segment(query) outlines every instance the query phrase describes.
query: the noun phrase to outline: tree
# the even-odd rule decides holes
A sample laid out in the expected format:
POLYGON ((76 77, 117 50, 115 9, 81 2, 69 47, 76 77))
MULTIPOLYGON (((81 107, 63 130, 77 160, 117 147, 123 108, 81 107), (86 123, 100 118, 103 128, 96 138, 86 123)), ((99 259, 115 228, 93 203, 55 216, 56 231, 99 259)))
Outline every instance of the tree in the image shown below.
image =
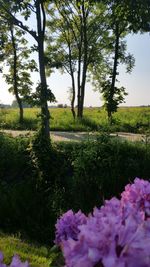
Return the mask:
POLYGON ((43 136, 49 141, 49 122, 50 116, 47 101, 52 99, 53 95, 51 91, 48 93, 47 83, 46 79, 45 66, 44 44, 45 36, 46 20, 46 16, 45 7, 46 1, 42 0, 37 0, 31 1, 27 0, 21 1, 20 0, 10 1, 11 0, 6 1, 0 0, 0 8, 2 12, 1 17, 6 20, 20 28, 29 34, 33 37, 36 43, 36 47, 38 54, 39 70, 41 87, 40 85, 40 93, 41 115, 41 131, 43 136), (31 25, 31 16, 34 16, 36 23, 36 29, 33 30, 31 25), (19 18, 16 17, 19 12, 19 18), (27 26, 26 21, 28 24, 27 26))
POLYGON ((127 67, 127 72, 131 72, 134 65, 134 59, 132 55, 126 53, 126 43, 124 40, 125 36, 130 32, 130 25, 127 19, 127 15, 126 11, 124 7, 120 1, 112 1, 106 0, 105 3, 107 8, 106 15, 108 27, 110 34, 108 41, 106 45, 106 50, 107 56, 105 57, 105 61, 104 68, 105 70, 103 75, 98 73, 94 73, 93 79, 95 79, 95 83, 98 88, 102 94, 105 102, 105 107, 107 111, 109 123, 112 124, 112 114, 117 111, 118 105, 124 102, 124 98, 127 94, 124 87, 120 87, 116 86, 118 71, 118 65, 121 63, 125 63, 127 67))
POLYGON ((132 1, 128 0, 124 0, 122 4, 124 6, 124 10, 126 10, 127 18, 129 25, 130 23, 130 28, 133 32, 137 33, 138 31, 145 32, 149 32, 150 30, 150 1, 148 0, 136 0, 132 1))
POLYGON ((9 90, 11 92, 14 94, 18 104, 19 110, 19 122, 23 124, 23 104, 22 102, 25 97, 30 94, 31 89, 33 84, 31 80, 30 71, 32 71, 37 70, 35 61, 30 59, 30 55, 31 51, 27 46, 27 40, 23 37, 25 32, 21 30, 16 28, 11 24, 9 24, 5 26, 5 32, 6 36, 5 40, 5 44, 3 47, 3 59, 5 59, 6 63, 6 64, 9 68, 8 72, 7 72, 3 75, 5 78, 7 83, 10 85, 9 90))
POLYGON ((111 1, 111 3, 109 3, 108 10, 109 14, 108 14, 111 27, 110 30, 112 30, 112 34, 114 35, 114 51, 113 62, 112 71, 110 76, 108 80, 103 84, 102 89, 103 96, 105 100, 105 104, 108 115, 108 119, 111 125, 112 123, 112 113, 117 111, 117 108, 120 103, 124 102, 124 98, 127 94, 124 87, 120 87, 115 86, 116 82, 116 78, 118 74, 117 72, 117 68, 119 63, 126 63, 127 65, 127 71, 130 73, 134 64, 134 59, 132 55, 126 55, 126 46, 124 41, 122 41, 129 31, 129 27, 128 29, 129 24, 127 20, 126 19, 126 13, 124 9, 120 3, 120 1, 111 1))
POLYGON ((77 95, 77 117, 82 118, 83 114, 86 80, 87 82, 87 75, 90 64, 93 64, 94 60, 96 60, 97 54, 102 48, 103 42, 101 36, 105 30, 105 24, 104 15, 105 7, 102 3, 100 4, 94 4, 93 1, 87 0, 70 1, 68 0, 63 1, 59 0, 54 0, 51 8, 50 4, 50 11, 52 10, 52 6, 54 11, 51 17, 54 17, 48 22, 50 30, 54 37, 53 40, 53 45, 49 46, 49 51, 57 51, 57 56, 54 52, 54 56, 50 55, 49 64, 51 67, 54 66, 60 67, 65 71, 70 74, 72 83, 72 99, 71 104, 73 116, 75 117, 74 104, 75 98, 77 95))
POLYGON ((60 35, 57 38, 53 37, 53 44, 50 44, 49 39, 48 37, 47 40, 47 44, 48 44, 46 52, 47 64, 47 70, 48 74, 50 70, 54 68, 61 69, 62 72, 66 72, 70 75, 71 79, 72 86, 71 89, 71 110, 74 120, 76 116, 76 115, 74 106, 76 94, 75 81, 75 70, 76 72, 75 63, 75 56, 73 35, 72 32, 68 26, 68 22, 65 26, 63 19, 60 19, 56 17, 55 16, 54 12, 52 15, 53 19, 54 20, 48 21, 49 30, 53 36, 57 34, 58 31, 60 35))

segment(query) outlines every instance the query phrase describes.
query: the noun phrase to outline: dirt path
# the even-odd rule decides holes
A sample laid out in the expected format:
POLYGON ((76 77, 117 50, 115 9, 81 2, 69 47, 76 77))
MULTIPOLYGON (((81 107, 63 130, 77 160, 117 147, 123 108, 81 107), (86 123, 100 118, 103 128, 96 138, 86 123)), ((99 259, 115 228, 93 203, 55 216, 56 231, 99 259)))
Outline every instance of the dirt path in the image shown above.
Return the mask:
MULTIPOLYGON (((92 140, 96 138, 97 133, 89 132, 90 133, 84 132, 66 132, 52 131, 51 133, 51 137, 53 141, 76 141, 90 140, 88 139, 92 140)), ((126 139, 130 141, 141 141, 146 138, 145 135, 139 134, 128 133, 122 132, 118 132, 116 133, 112 133, 111 136, 117 136, 123 139, 126 139)), ((0 132, 3 132, 11 135, 14 137, 20 136, 31 135, 35 132, 33 131, 29 131, 7 130, 0 130, 0 132)))

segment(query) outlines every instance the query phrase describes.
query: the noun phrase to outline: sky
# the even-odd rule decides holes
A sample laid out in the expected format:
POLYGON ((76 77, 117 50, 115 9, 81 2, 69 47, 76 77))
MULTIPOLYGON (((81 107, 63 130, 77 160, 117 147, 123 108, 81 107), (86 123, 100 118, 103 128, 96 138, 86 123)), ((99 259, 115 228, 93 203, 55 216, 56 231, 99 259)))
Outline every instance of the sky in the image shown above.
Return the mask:
MULTIPOLYGON (((122 66, 119 67, 119 74, 118 79, 120 82, 120 86, 124 86, 128 94, 125 100, 124 106, 131 106, 150 105, 150 44, 150 34, 147 33, 143 34, 136 34, 127 36, 126 41, 127 39, 127 51, 134 55, 135 59, 135 66, 131 74, 127 74, 125 68, 122 66)), ((65 74, 61 75, 59 71, 54 72, 49 79, 48 77, 48 84, 55 96, 57 100, 57 104, 61 104, 59 103, 70 105, 68 89, 71 85, 71 81, 69 75, 65 74)), ((86 84, 85 101, 85 106, 100 106, 103 104, 100 93, 94 92, 91 84, 86 84)), ((8 92, 6 83, 1 74, 0 75, 1 84, 0 89, 0 103, 11 104, 14 98, 14 96, 8 92)), ((38 78, 38 73, 32 77, 36 81, 38 78)))

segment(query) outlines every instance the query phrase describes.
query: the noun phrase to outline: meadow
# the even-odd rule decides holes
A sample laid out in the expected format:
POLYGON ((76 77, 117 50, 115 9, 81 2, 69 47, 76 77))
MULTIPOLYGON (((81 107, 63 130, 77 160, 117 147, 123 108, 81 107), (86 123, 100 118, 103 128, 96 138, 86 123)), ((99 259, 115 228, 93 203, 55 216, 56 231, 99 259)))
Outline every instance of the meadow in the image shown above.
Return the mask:
MULTIPOLYGON (((150 127, 150 107, 119 107, 118 112, 113 115, 113 123, 110 128, 108 123, 106 111, 102 108, 85 108, 84 112, 84 116, 82 120, 73 120, 70 108, 49 108, 51 117, 50 122, 50 126, 51 130, 62 131, 108 131, 112 132, 116 131, 138 133, 144 133, 148 131, 150 127)), ((0 109, 0 129, 19 129, 35 130, 38 128, 38 124, 40 120, 39 115, 40 110, 37 108, 24 108, 24 123, 20 125, 18 122, 18 109, 0 109)))

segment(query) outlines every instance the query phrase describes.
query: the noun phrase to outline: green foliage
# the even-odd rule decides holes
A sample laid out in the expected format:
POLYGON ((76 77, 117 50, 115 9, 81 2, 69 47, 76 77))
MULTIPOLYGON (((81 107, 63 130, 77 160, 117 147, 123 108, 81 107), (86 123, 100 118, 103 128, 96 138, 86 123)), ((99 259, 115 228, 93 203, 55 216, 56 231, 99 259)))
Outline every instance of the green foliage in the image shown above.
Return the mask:
POLYGON ((21 137, 14 139, 8 136, 0 135, 1 148, 0 159, 1 164, 0 189, 0 200, 1 204, 0 209, 0 228, 7 232, 14 232, 12 233, 20 232, 22 237, 29 237, 34 240, 44 243, 52 243, 54 236, 54 225, 58 215, 60 214, 61 210, 65 205, 65 199, 63 199, 65 181, 68 176, 69 169, 67 165, 67 160, 62 153, 58 153, 56 149, 52 148, 50 144, 44 143, 48 141, 38 136, 33 139, 31 144, 25 139, 21 137))
POLYGON ((110 119, 112 113, 116 112, 118 108, 119 104, 121 104, 125 102, 124 100, 125 100, 124 98, 127 94, 124 87, 120 87, 114 86, 113 90, 114 92, 112 95, 112 87, 111 82, 109 79, 101 84, 101 92, 103 96, 104 101, 104 105, 106 109, 108 114, 108 118, 110 119))
POLYGON ((60 267, 65 264, 64 259, 64 257, 60 249, 61 248, 59 248, 55 245, 51 248, 50 253, 51 251, 51 263, 50 267, 60 267))
POLYGON ((127 15, 127 19, 130 24, 130 29, 137 33, 139 30, 143 32, 149 32, 150 28, 149 22, 150 20, 150 4, 149 0, 141 0, 135 1, 125 0, 123 3, 123 4, 127 11, 128 9, 127 15))
MULTIPOLYGON (((82 108, 84 100, 86 77, 90 72, 89 79, 93 76, 94 83, 101 89, 101 84, 104 80, 108 84, 108 77, 113 77, 112 82, 112 87, 114 91, 114 99, 112 95, 110 103, 106 104, 109 113, 112 107, 112 113, 116 108, 118 103, 123 101, 124 91, 123 87, 119 88, 115 85, 115 81, 117 73, 117 65, 124 62, 127 66, 127 71, 130 72, 134 64, 134 59, 132 55, 126 53, 126 44, 123 38, 131 31, 149 31, 149 22, 150 6, 149 1, 145 0, 131 1, 127 0, 123 1, 113 1, 109 0, 101 1, 92 1, 88 0, 84 1, 64 1, 56 0, 49 3, 48 1, 6 1, 0 0, 0 6, 1 12, 0 21, 2 26, 0 32, 0 47, 1 49, 0 58, 2 62, 7 58, 7 62, 10 67, 10 73, 5 75, 7 83, 10 85, 10 91, 14 91, 14 85, 12 51, 12 45, 7 31, 15 29, 14 33, 15 49, 18 54, 17 57, 18 82, 19 94, 23 96, 29 93, 32 85, 29 72, 37 69, 33 59, 29 61, 29 53, 37 51, 39 55, 40 77, 42 86, 35 94, 31 95, 33 101, 36 105, 45 106, 42 110, 45 119, 41 122, 45 123, 45 133, 48 137, 49 128, 48 130, 49 114, 47 108, 47 100, 54 101, 54 96, 51 91, 47 89, 45 71, 47 65, 47 74, 50 75, 53 68, 60 68, 62 72, 66 72, 71 75, 72 83, 72 106, 73 114, 75 114, 74 107, 74 103, 75 95, 78 96, 78 117, 82 117, 83 112, 82 108), (27 41, 25 37, 25 32, 31 35, 37 43, 33 45, 31 49, 27 49, 27 41), (114 69, 113 64, 115 45, 117 33, 116 27, 118 30, 118 50, 114 69), (32 29, 30 21, 31 17, 35 15, 35 22, 32 29), (47 41, 47 52, 45 55, 44 46, 44 41, 47 41), (77 76, 78 83, 74 83, 77 76), (76 84, 78 88, 75 89, 76 84)), ((108 86, 103 85, 102 91, 105 99, 106 87, 109 94, 108 86)), ((20 102, 20 117, 23 116, 20 102)), ((107 96, 107 103, 109 98, 107 96)))
MULTIPOLYGON (((27 102, 29 104, 32 106, 40 107, 41 105, 41 100, 42 102, 41 95, 41 91, 42 89, 41 84, 38 84, 37 88, 36 86, 36 90, 35 92, 25 96, 25 98, 24 98, 27 102)), ((56 102, 56 99, 54 95, 51 90, 47 87, 47 101, 54 102, 56 102)))
POLYGON ((64 145, 64 150, 68 153, 72 167, 72 171, 73 175, 72 179, 71 196, 68 198, 72 200, 69 208, 73 208, 76 210, 80 209, 86 212, 89 212, 93 206, 99 206, 103 203, 104 199, 108 199, 115 195, 119 197, 120 193, 128 182, 133 180, 136 176, 145 178, 145 179, 149 177, 150 173, 149 161, 150 155, 150 147, 139 143, 120 142, 117 138, 110 138, 109 135, 101 135, 96 142, 88 142, 80 144, 68 145, 64 145))
POLYGON ((118 105, 124 102, 124 98, 127 94, 124 87, 120 87, 116 86, 117 78, 116 80, 118 74, 117 69, 119 64, 125 64, 128 73, 131 73, 133 67, 135 62, 133 55, 127 53, 127 46, 124 40, 125 36, 130 32, 129 25, 127 18, 127 14, 128 12, 122 2, 116 1, 111 1, 107 0, 103 2, 105 2, 107 7, 106 10, 106 14, 105 22, 109 31, 106 43, 105 55, 104 59, 102 66, 97 62, 95 62, 95 67, 92 71, 93 83, 96 89, 98 89, 102 95, 104 101, 104 105, 107 111, 110 124, 112 124, 112 114, 117 111, 118 105), (97 69, 97 71, 94 70, 97 69))
POLYGON ((8 181, 20 179, 20 175, 23 179, 25 171, 27 174, 28 172, 28 168, 27 159, 28 157, 25 148, 27 148, 28 144, 29 141, 25 138, 24 139, 18 138, 14 139, 4 135, 0 132, 0 148, 1 146, 0 153, 0 171, 1 169, 0 175, 0 179, 4 179, 8 181))
POLYGON ((108 135, 102 135, 95 141, 80 143, 69 143, 47 144, 44 139, 36 137, 32 140, 27 140, 27 138, 13 138, 8 136, 0 135, 0 143, 1 147, 0 160, 1 167, 0 186, 0 229, 6 232, 13 233, 20 233, 21 237, 37 241, 46 244, 52 244, 54 237, 54 227, 57 217, 62 213, 70 208, 76 210, 81 209, 86 212, 90 212, 94 205, 100 206, 103 202, 103 198, 108 199, 114 195, 118 196, 128 182, 138 176, 147 179, 150 175, 150 168, 149 164, 150 158, 150 146, 148 142, 142 143, 127 143, 116 138, 112 138, 108 135))
MULTIPOLYGON (((104 47, 106 47, 109 42, 108 37, 109 33, 107 30, 105 21, 106 17, 106 7, 102 2, 93 4, 91 1, 72 1, 64 0, 66 1, 55 0, 49 5, 47 11, 49 15, 48 25, 47 46, 46 56, 47 72, 49 74, 51 73, 53 68, 57 68, 61 70, 61 73, 66 73, 70 75, 71 81, 71 99, 72 111, 74 118, 75 116, 74 101, 77 96, 77 116, 82 119, 84 98, 86 87, 86 80, 87 74, 91 72, 91 68, 95 70, 95 60, 99 66, 103 64, 105 51, 104 47), (76 76, 78 83, 75 82, 76 76)), ((103 71, 102 67, 100 71, 103 71)))
MULTIPOLYGON (((21 3, 21 1, 16 1, 12 3, 8 2, 7 4, 1 0, 0 5, 1 11, 5 14, 1 17, 8 23, 14 25, 22 31, 29 34, 33 37, 36 42, 36 46, 38 54, 39 71, 41 88, 40 89, 40 96, 41 104, 40 102, 41 112, 41 121, 43 130, 43 134, 49 139, 49 117, 50 119, 47 103, 47 98, 52 96, 51 91, 47 91, 47 85, 45 67, 45 55, 44 46, 45 36, 46 24, 46 20, 45 1, 36 1, 33 3, 29 1, 24 1, 26 2, 21 3), (35 19, 36 24, 35 22, 31 27, 30 23, 31 15, 33 15, 35 19), (17 18, 19 14, 19 19, 17 18)), ((23 112, 20 106, 20 122, 24 121, 23 120, 23 112)), ((28 57, 26 50, 23 56, 24 58, 28 57)), ((33 65, 33 60, 30 65, 32 71, 33 65)), ((35 47, 35 46, 31 48, 32 53, 35 47)), ((15 78, 15 84, 17 83, 15 78)), ((16 49, 15 43, 14 46, 16 49)))
POLYGON ((35 62, 34 60, 30 58, 31 51, 29 47, 28 48, 28 43, 24 36, 24 31, 19 29, 8 23, 6 28, 5 26, 5 33, 7 37, 7 38, 3 47, 4 59, 3 64, 4 66, 4 62, 9 68, 9 70, 7 73, 3 73, 4 79, 5 77, 6 82, 10 87, 9 86, 9 91, 13 93, 15 96, 19 94, 19 97, 23 97, 30 94, 31 89, 33 84, 31 80, 31 77, 30 72, 37 71, 37 67, 35 62), (14 81, 16 78, 16 87, 15 89, 14 81))
MULTIPOLYGON (((34 136, 32 139, 30 144, 28 150, 30 154, 32 164, 39 175, 38 179, 41 187, 43 183, 47 183, 49 178, 49 174, 48 172, 49 166, 48 162, 49 163, 51 156, 51 147, 50 140, 49 140, 43 136, 41 131, 39 130, 34 136)), ((53 182, 52 180, 51 182, 53 182)))

